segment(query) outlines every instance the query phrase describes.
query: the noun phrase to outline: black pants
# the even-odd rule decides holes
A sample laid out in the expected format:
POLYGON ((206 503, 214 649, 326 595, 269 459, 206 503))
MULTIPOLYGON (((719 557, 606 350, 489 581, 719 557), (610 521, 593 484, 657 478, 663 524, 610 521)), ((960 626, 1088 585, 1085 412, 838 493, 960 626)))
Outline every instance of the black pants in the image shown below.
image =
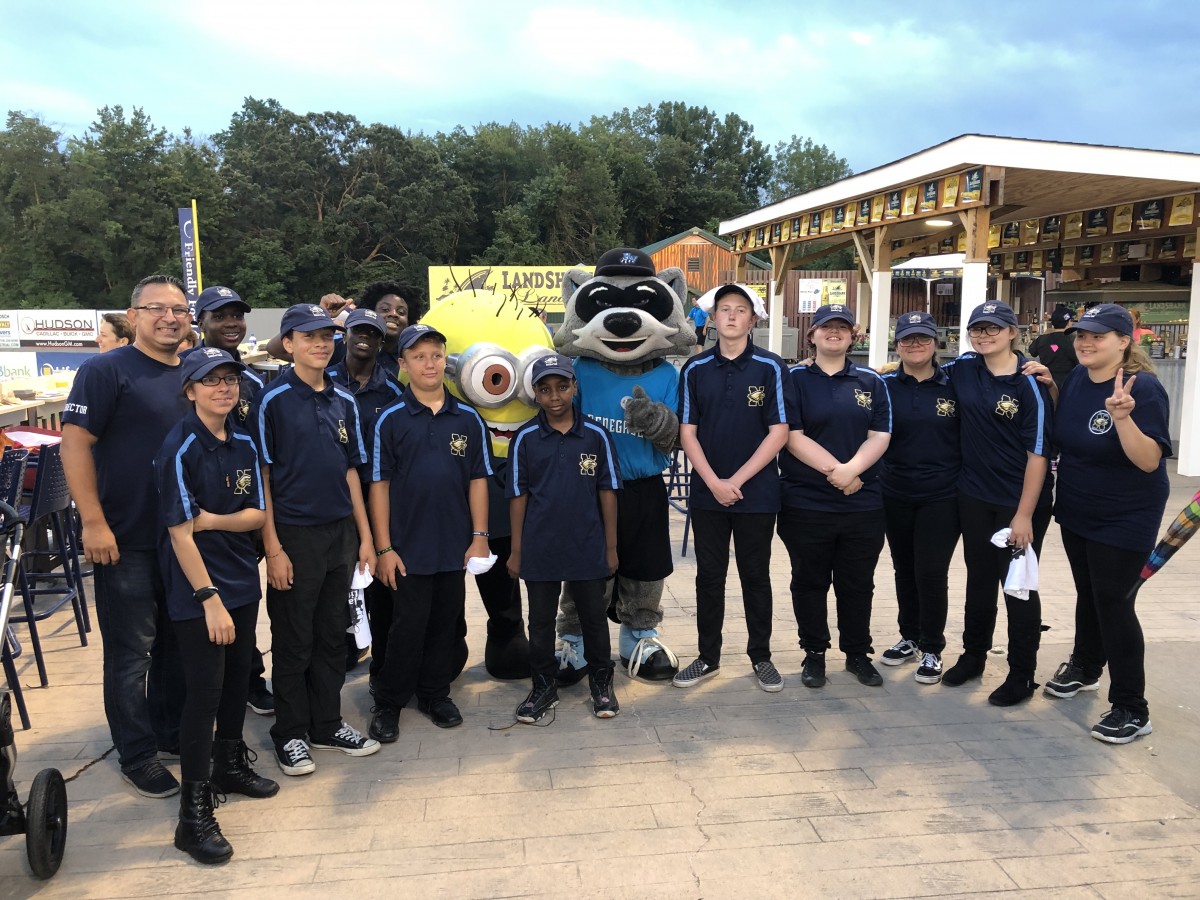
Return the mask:
POLYGON ((879 511, 834 513, 785 507, 779 513, 778 532, 788 551, 792 568, 790 587, 801 647, 806 650, 823 651, 832 646, 828 618, 828 592, 832 583, 835 595, 840 650, 847 654, 873 652, 870 630, 870 622, 874 588, 873 575, 884 541, 883 518, 879 511))
POLYGON ((260 603, 256 601, 229 611, 236 631, 234 642, 229 645, 216 645, 209 638, 205 617, 173 622, 186 679, 186 697, 182 710, 180 729, 181 774, 184 781, 206 781, 210 778, 214 720, 216 725, 216 738, 223 740, 242 740, 252 655, 255 645, 255 629, 260 603))
POLYGON ((349 623, 348 593, 358 548, 357 531, 350 517, 336 522, 309 526, 277 525, 277 532, 294 568, 293 586, 287 591, 267 588, 267 609, 271 621, 274 688, 276 715, 270 734, 277 743, 305 737, 326 738, 341 728, 340 692, 345 679, 346 652, 344 636, 349 623))
MULTIPOLYGON (((996 547, 991 542, 992 535, 1010 525, 1017 508, 988 503, 960 493, 958 500, 964 559, 967 573, 963 641, 965 652, 983 658, 991 650, 997 614, 997 586, 1002 588, 1012 557, 1009 549, 996 547)), ((1010 673, 1019 677, 1034 678, 1041 633, 1041 606, 1038 592, 1032 591, 1027 601, 1005 594, 1008 623, 1008 657, 1010 673)), ((1043 539, 1051 518, 1051 506, 1036 508, 1032 518, 1034 538, 1032 546, 1040 558, 1043 539)))
POLYGON ((377 677, 382 670, 387 656, 388 641, 393 619, 393 593, 389 587, 376 579, 365 589, 364 596, 372 637, 369 670, 370 677, 377 677))
POLYGON ((376 679, 375 697, 378 704, 403 709, 415 694, 419 699, 434 700, 448 697, 450 685, 457 673, 455 665, 455 647, 458 641, 457 626, 463 615, 465 599, 465 573, 461 570, 426 575, 411 574, 397 579, 398 588, 393 594, 393 616, 384 663, 376 679))
POLYGON ((697 569, 696 580, 699 658, 712 667, 720 664, 730 541, 732 537, 742 592, 745 617, 748 633, 747 653, 752 663, 769 660, 772 625, 772 594, 769 573, 772 541, 776 517, 774 513, 740 513, 695 509, 691 513, 697 569))
POLYGON ((265 660, 260 650, 255 646, 252 651, 250 664, 248 672, 248 691, 253 691, 259 689, 266 689, 265 672, 265 660))
MULTIPOLYGON (((591 674, 611 665, 611 649, 605 590, 606 578, 569 582, 579 619, 584 649, 584 656, 591 674)), ((563 582, 525 581, 529 603, 530 666, 533 673, 552 676, 558 671, 558 664, 554 654, 556 616, 563 582)))
POLYGON ((914 501, 895 495, 885 493, 883 497, 885 530, 893 565, 898 607, 898 625, 901 638, 916 643, 922 653, 941 654, 946 645, 945 630, 948 608, 948 569, 960 535, 958 505, 956 497, 932 501, 914 501))
POLYGON ((1076 586, 1076 632, 1072 658, 1088 677, 1099 677, 1106 663, 1110 670, 1109 703, 1149 718, 1148 704, 1145 699, 1144 644, 1143 632, 1136 614, 1134 599, 1128 595, 1149 555, 1146 551, 1130 551, 1089 540, 1065 528, 1060 528, 1063 544, 1076 586))

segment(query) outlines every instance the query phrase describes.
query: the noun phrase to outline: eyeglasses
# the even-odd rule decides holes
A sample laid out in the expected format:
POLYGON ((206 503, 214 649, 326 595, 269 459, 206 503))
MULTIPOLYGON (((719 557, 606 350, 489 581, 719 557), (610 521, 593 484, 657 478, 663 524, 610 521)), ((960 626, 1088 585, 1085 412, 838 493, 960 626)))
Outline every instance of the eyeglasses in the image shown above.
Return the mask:
POLYGON ((207 387, 214 387, 222 383, 232 386, 238 386, 243 378, 240 374, 228 374, 223 376, 215 375, 207 375, 199 379, 199 383, 207 387))
POLYGON ((144 306, 131 307, 134 309, 144 311, 157 318, 161 318, 168 314, 177 318, 186 318, 190 319, 192 314, 190 308, 186 306, 178 307, 166 307, 159 305, 148 305, 144 306))
POLYGON ((914 335, 897 339, 897 345, 908 347, 921 346, 927 346, 933 342, 933 337, 925 335, 914 335))
POLYGON ((983 325, 971 325, 968 329, 969 336, 978 337, 983 335, 992 336, 996 336, 1003 330, 1002 326, 994 324, 987 324, 983 325))

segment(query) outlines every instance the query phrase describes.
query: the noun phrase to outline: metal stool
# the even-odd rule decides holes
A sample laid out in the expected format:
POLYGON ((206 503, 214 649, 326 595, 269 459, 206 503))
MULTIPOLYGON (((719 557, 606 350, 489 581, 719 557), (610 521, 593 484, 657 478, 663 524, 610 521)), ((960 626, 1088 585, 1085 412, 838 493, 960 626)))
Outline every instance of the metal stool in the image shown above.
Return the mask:
POLYGON ((690 528, 690 465, 685 453, 680 449, 676 449, 672 455, 671 462, 664 475, 667 487, 668 501, 672 508, 685 514, 684 530, 681 551, 681 556, 686 557, 690 528))

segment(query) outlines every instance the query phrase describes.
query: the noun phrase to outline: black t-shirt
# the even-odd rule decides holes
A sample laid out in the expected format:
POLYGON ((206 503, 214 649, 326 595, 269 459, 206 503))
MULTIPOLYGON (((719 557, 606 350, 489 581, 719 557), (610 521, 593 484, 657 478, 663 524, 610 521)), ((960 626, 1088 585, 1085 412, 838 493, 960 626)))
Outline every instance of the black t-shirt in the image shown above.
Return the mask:
POLYGON ((1029 355, 1038 358, 1041 363, 1047 366, 1057 387, 1061 390, 1065 378, 1079 363, 1074 347, 1073 336, 1061 331, 1050 331, 1036 338, 1028 347, 1029 355))

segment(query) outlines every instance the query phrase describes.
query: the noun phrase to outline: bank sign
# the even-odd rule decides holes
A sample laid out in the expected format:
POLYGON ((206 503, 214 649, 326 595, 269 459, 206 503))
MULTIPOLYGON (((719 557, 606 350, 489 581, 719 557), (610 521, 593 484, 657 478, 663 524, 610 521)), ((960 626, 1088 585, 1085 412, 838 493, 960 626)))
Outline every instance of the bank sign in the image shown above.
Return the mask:
POLYGON ((15 312, 16 322, 16 334, 20 348, 41 349, 92 349, 97 347, 97 312, 90 310, 23 310, 15 312))

